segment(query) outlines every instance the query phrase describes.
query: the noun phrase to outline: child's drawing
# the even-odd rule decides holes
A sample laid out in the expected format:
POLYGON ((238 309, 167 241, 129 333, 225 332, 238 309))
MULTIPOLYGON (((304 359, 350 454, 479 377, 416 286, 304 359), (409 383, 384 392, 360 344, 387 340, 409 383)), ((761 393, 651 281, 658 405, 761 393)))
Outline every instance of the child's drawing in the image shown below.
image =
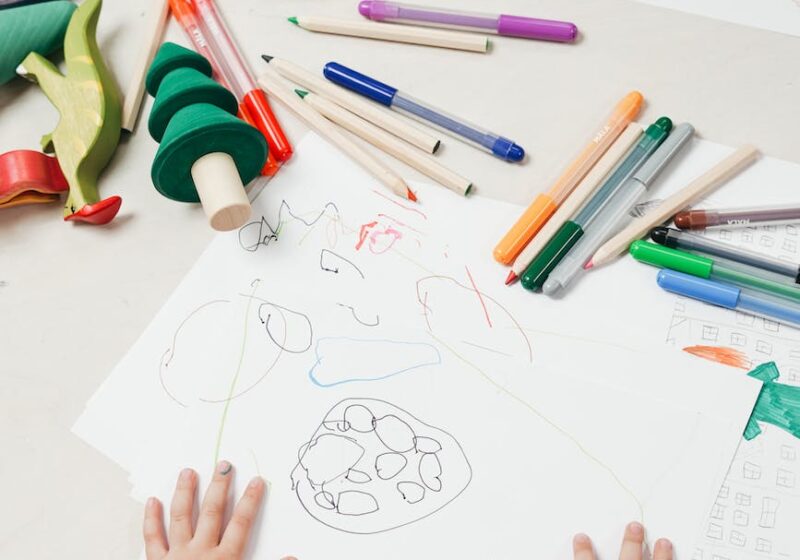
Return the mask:
POLYGON ((441 429, 425 424, 407 412, 385 401, 370 399, 347 399, 335 405, 327 414, 310 440, 300 448, 298 463, 291 475, 293 489, 305 510, 320 522, 332 528, 349 533, 368 534, 384 532, 416 522, 435 513, 457 498, 468 486, 472 478, 472 469, 463 449, 455 438, 441 429))

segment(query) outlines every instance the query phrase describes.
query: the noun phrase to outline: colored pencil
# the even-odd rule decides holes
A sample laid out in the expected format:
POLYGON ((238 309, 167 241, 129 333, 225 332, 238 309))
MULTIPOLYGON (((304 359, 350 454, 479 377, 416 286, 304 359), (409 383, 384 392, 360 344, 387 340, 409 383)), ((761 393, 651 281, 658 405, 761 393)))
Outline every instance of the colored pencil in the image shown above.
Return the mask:
POLYGON ((364 21, 318 17, 290 17, 289 22, 309 31, 413 44, 484 53, 488 50, 489 41, 488 37, 474 34, 417 27, 400 26, 364 21))

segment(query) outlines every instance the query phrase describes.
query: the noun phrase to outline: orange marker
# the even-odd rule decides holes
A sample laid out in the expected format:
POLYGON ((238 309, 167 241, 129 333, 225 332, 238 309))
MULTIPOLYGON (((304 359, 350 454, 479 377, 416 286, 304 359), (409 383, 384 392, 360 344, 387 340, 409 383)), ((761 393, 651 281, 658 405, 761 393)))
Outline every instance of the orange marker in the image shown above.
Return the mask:
POLYGON ((540 193, 495 248, 493 253, 496 260, 504 264, 511 264, 518 255, 543 226, 556 210, 587 174, 632 120, 638 115, 643 103, 643 97, 639 92, 633 91, 626 95, 617 105, 603 126, 563 173, 547 193, 540 193))

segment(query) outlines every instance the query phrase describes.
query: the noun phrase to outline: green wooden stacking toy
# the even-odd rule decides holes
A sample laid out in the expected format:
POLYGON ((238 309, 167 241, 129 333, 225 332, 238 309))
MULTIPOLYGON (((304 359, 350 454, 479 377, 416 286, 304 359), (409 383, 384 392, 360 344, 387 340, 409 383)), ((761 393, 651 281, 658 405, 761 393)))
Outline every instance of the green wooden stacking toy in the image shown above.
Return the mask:
POLYGON ((213 80, 211 65, 203 56, 168 41, 161 46, 149 70, 146 80, 147 91, 156 98, 148 122, 150 134, 160 145, 153 164, 151 176, 156 189, 167 198, 184 202, 201 202, 212 228, 222 232, 242 227, 250 216, 251 208, 244 186, 258 175, 267 158, 267 142, 258 130, 236 117, 238 104, 233 94, 213 80))

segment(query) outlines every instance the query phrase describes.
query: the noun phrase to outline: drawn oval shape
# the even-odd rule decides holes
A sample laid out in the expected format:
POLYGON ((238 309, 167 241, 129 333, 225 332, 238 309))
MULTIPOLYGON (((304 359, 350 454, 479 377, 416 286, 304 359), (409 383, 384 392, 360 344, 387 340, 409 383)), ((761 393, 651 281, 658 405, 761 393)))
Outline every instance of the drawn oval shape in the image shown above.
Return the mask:
POLYGON ((405 456, 399 453, 385 453, 377 457, 375 463, 375 467, 378 477, 383 480, 390 480, 398 475, 406 466, 408 462, 405 456))
POLYGON ((333 497, 330 493, 325 491, 321 491, 314 496, 315 503, 320 507, 327 510, 334 510, 336 506, 333 501, 333 497))
POLYGON ((366 473, 358 470, 352 469, 348 473, 346 477, 348 481, 358 484, 364 484, 369 482, 373 479, 366 473))
POLYGON ((311 348, 313 341, 313 326, 308 316, 301 312, 292 310, 272 303, 268 302, 260 304, 258 315, 270 340, 283 351, 295 354, 302 354, 311 348))
POLYGON ((436 440, 431 438, 425 437, 416 437, 414 442, 416 451, 422 453, 438 453, 442 448, 440 443, 436 440))
POLYGON ((345 474, 355 466, 363 455, 364 449, 357 443, 348 437, 332 434, 323 434, 307 445, 300 458, 300 463, 306 471, 309 481, 318 486, 331 481, 345 474))
POLYGON ((395 452, 404 453, 414 449, 414 443, 416 435, 409 425, 395 415, 387 415, 377 420, 375 424, 375 431, 377 436, 386 447, 395 452))
POLYGON ((435 492, 441 491, 442 487, 441 474, 442 476, 442 469, 441 464, 438 458, 435 454, 424 454, 420 460, 419 467, 419 475, 424 485, 431 490, 435 492))
POLYGON ((367 515, 378 511, 379 507, 375 498, 370 494, 358 491, 345 491, 338 494, 337 512, 342 515, 355 516, 367 515))
POLYGON ((397 483, 397 489, 401 494, 403 499, 410 504, 415 504, 423 500, 425 493, 425 488, 416 482, 408 481, 397 483))
POLYGON ((373 431, 375 428, 376 419, 370 410, 362 405, 354 405, 348 407, 344 413, 344 420, 348 428, 360 433, 367 433, 373 431))

